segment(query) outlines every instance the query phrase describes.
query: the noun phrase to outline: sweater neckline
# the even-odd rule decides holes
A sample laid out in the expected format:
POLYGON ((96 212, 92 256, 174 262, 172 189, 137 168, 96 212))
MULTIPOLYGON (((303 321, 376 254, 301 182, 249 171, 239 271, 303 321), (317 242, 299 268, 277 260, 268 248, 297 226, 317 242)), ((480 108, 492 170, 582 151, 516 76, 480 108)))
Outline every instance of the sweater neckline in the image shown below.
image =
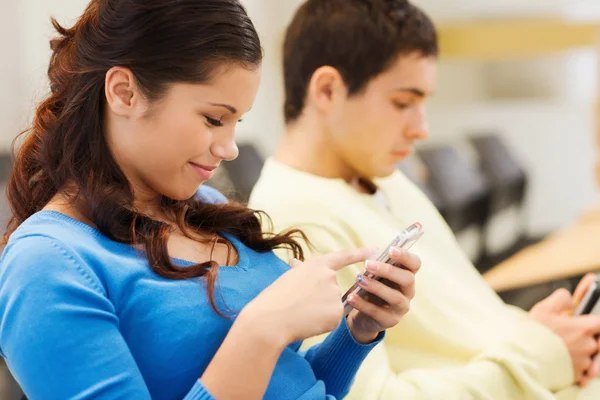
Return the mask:
MULTIPOLYGON (((145 251, 127 244, 115 241, 109 238, 99 230, 83 222, 58 211, 52 210, 42 210, 34 214, 40 217, 47 217, 53 219, 59 220, 84 231, 101 240, 108 241, 127 253, 145 256, 145 251)), ((219 269, 224 271, 231 270, 248 270, 248 256, 245 245, 232 235, 222 233, 218 233, 218 235, 230 242, 235 249, 238 255, 238 263, 235 265, 219 266, 219 269)), ((176 264, 182 266, 190 266, 198 264, 192 261, 174 257, 170 259, 176 264)))

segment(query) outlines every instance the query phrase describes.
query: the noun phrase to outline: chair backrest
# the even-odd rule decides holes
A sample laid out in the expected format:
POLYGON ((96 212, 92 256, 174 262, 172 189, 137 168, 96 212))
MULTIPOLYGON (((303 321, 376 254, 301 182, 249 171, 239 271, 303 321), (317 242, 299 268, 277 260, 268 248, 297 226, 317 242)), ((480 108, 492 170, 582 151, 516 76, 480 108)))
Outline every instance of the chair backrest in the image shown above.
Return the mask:
POLYGON ((448 145, 440 145, 426 148, 419 151, 419 156, 428 169, 429 179, 437 194, 448 208, 453 209, 457 209, 461 208, 475 200, 485 197, 488 193, 488 186, 485 177, 475 168, 470 165, 467 160, 463 158, 455 147, 448 145))
POLYGON ((235 160, 223 163, 223 167, 227 173, 227 177, 233 186, 239 201, 247 201, 254 186, 258 180, 264 163, 264 159, 252 144, 241 144, 239 147, 239 155, 235 160))
POLYGON ((527 180, 524 170, 519 164, 508 148, 499 136, 494 134, 485 134, 470 137, 470 141, 477 153, 479 158, 479 166, 482 173, 486 178, 492 192, 492 206, 495 211, 514 205, 520 206, 524 200, 527 180))
POLYGON ((412 182, 421 189, 440 212, 443 212, 444 206, 443 202, 439 195, 436 192, 429 179, 429 175, 426 168, 418 158, 417 154, 397 163, 397 168, 412 182))
POLYGON ((441 214, 455 234, 468 233, 467 228, 475 227, 477 232, 476 247, 471 257, 475 265, 487 256, 483 231, 490 217, 490 194, 486 180, 477 168, 473 167, 466 158, 462 157, 457 148, 449 145, 429 146, 419 151, 419 155, 423 163, 427 168, 431 186, 439 197, 443 207, 441 214))
POLYGON ((4 229, 11 215, 11 212, 7 202, 5 191, 6 187, 6 182, 12 168, 13 163, 12 156, 7 153, 0 153, 0 229, 4 229))

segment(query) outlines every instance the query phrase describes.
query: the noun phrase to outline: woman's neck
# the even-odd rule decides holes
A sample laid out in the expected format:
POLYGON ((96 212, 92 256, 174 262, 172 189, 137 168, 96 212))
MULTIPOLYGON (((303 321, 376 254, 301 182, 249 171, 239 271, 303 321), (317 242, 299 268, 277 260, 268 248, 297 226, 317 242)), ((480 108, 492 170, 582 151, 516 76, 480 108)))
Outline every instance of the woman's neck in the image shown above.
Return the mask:
MULTIPOLYGON (((47 204, 43 209, 59 212, 89 225, 95 228, 98 228, 92 219, 91 212, 88 206, 82 196, 77 194, 77 190, 71 185, 66 185, 64 189, 60 190, 47 204)), ((138 200, 134 200, 134 206, 138 213, 142 213, 156 220, 171 224, 173 223, 164 212, 160 206, 160 199, 144 199, 144 201, 138 200)))
POLYGON ((97 226, 91 219, 84 210, 85 208, 82 200, 74 195, 64 191, 61 191, 54 196, 46 205, 42 210, 56 211, 74 219, 84 223, 97 229, 97 226))

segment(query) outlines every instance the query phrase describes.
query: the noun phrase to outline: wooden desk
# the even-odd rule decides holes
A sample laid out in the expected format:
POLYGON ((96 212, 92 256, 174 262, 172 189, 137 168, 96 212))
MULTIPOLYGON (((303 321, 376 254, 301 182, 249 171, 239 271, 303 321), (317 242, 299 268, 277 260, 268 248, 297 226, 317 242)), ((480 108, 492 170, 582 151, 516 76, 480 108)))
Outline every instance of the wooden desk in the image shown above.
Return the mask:
POLYGON ((589 272, 600 271, 600 207, 586 214, 577 222, 573 225, 552 235, 538 244, 528 247, 492 269, 483 276, 495 290, 500 292, 561 279, 579 276, 589 272))

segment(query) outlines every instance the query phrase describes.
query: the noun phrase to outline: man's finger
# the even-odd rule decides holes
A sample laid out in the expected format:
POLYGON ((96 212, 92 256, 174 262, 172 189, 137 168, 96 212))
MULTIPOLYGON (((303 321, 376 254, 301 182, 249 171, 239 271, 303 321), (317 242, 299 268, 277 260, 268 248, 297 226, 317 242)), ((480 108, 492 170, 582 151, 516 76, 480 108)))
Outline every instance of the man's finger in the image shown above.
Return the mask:
POLYGON ((544 302, 544 308, 556 313, 562 313, 567 311, 571 311, 574 307, 574 303, 573 298, 571 294, 567 289, 561 288, 552 293, 544 302))
POLYGON ((579 316, 572 317, 576 319, 578 324, 580 324, 587 334, 594 335, 594 336, 600 334, 600 316, 592 315, 583 315, 579 316))
POLYGON ((574 292, 573 297, 575 304, 579 304, 583 299, 586 293, 589 288, 597 279, 595 274, 590 273, 585 275, 584 278, 582 278, 574 292))

